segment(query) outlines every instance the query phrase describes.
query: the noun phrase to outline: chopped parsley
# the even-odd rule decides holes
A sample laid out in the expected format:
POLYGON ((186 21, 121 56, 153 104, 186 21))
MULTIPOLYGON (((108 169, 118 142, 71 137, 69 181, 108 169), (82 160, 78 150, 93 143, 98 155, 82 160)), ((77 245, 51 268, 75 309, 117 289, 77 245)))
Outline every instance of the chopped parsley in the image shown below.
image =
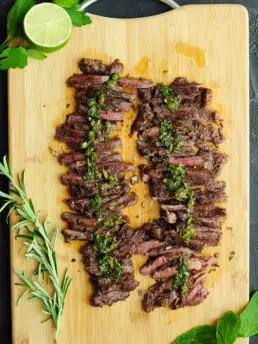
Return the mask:
POLYGON ((111 219, 106 219, 99 225, 106 227, 113 227, 121 224, 122 223, 121 219, 122 218, 118 216, 116 217, 115 217, 111 219))
POLYGON ((99 253, 103 255, 109 253, 116 248, 117 244, 114 242, 110 236, 110 235, 101 236, 101 235, 97 233, 97 234, 94 235, 94 240, 93 238, 95 248, 97 249, 98 253, 99 253))
POLYGON ((98 187, 95 195, 90 197, 90 207, 97 219, 100 220, 102 219, 101 209, 101 205, 102 201, 100 195, 100 191, 98 187))
POLYGON ((121 265, 116 258, 113 257, 109 255, 105 255, 99 259, 99 268, 102 273, 102 276, 105 277, 110 277, 116 280, 118 280, 122 273, 123 269, 121 265))
POLYGON ((193 199, 193 191, 189 188, 186 185, 184 181, 185 179, 185 166, 182 164, 177 165, 175 164, 169 164, 167 170, 167 177, 163 179, 163 182, 165 186, 166 186, 170 193, 177 201, 182 202, 186 204, 188 208, 192 208, 194 200, 193 199))
POLYGON ((185 177, 185 166, 182 164, 177 165, 173 164, 169 164, 167 168, 167 172, 168 176, 167 178, 163 179, 163 182, 171 193, 173 193, 183 185, 185 177))
POLYGON ((160 134, 159 138, 160 140, 169 151, 170 152, 173 150, 178 153, 182 150, 184 144, 180 137, 180 136, 177 132, 175 125, 169 120, 162 120, 161 123, 160 130, 160 134))
POLYGON ((85 150, 85 157, 87 165, 87 170, 83 177, 86 180, 94 180, 99 178, 99 172, 96 166, 96 162, 97 158, 96 153, 95 153, 98 135, 102 125, 102 121, 99 119, 100 111, 99 104, 99 100, 101 97, 101 93, 99 90, 95 90, 91 98, 87 101, 88 110, 89 130, 86 135, 85 141, 81 145, 81 149, 85 150))
POLYGON ((116 85, 118 80, 121 76, 122 75, 118 72, 110 76, 109 80, 106 82, 105 86, 106 90, 112 90, 116 85))
POLYGON ((196 233, 193 226, 192 225, 192 218, 193 217, 189 216, 188 217, 186 220, 186 227, 184 229, 181 237, 188 242, 193 238, 195 237, 196 233))
MULTIPOLYGON (((110 121, 100 119, 100 111, 103 110, 107 111, 112 110, 112 107, 104 106, 105 98, 103 92, 99 89, 95 89, 92 93, 91 97, 87 100, 88 113, 87 111, 88 118, 89 130, 86 135, 85 140, 81 145, 81 149, 85 151, 85 154, 87 166, 87 170, 83 177, 86 180, 94 180, 100 178, 100 171, 97 169, 96 164, 97 157, 95 151, 96 151, 97 139, 100 132, 105 139, 109 138, 111 131, 111 126, 110 121)), ((120 77, 120 73, 116 73, 111 75, 109 79, 105 84, 105 89, 108 91, 113 89, 116 85, 117 81, 120 77)), ((111 184, 117 185, 119 180, 114 176, 110 176, 109 180, 111 184)))
POLYGON ((117 244, 108 234, 104 236, 98 235, 100 234, 95 234, 94 237, 93 242, 99 256, 98 259, 98 266, 102 274, 100 275, 103 277, 112 278, 116 280, 118 280, 123 270, 121 265, 118 260, 114 257, 111 256, 111 252, 117 247, 117 244))
POLYGON ((188 188, 184 183, 175 193, 175 195, 174 195, 177 201, 182 202, 186 204, 188 208, 192 208, 193 204, 193 193, 192 189, 188 188))
POLYGON ((182 297, 186 297, 188 293, 189 285, 188 286, 189 274, 189 269, 188 267, 190 260, 189 256, 185 254, 180 259, 177 272, 174 281, 174 289, 178 291, 180 291, 182 297))
POLYGON ((181 99, 180 95, 179 95, 173 90, 164 84, 162 83, 160 83, 156 85, 164 99, 165 104, 169 111, 173 113, 174 112, 177 110, 180 105, 181 99))
MULTIPOLYGON (((105 169, 99 170, 98 169, 96 164, 97 160, 96 147, 98 140, 99 133, 101 132, 102 136, 106 139, 110 136, 111 128, 111 123, 107 120, 102 120, 100 117, 100 111, 105 108, 104 101, 105 103, 105 97, 103 93, 100 89, 96 89, 92 92, 91 97, 87 100, 88 113, 87 111, 89 129, 86 135, 85 140, 81 145, 81 149, 84 150, 87 169, 83 177, 84 180, 88 181, 92 180, 96 180, 103 176, 104 180, 113 185, 119 185, 119 180, 115 175, 108 173, 105 169)), ((100 222, 102 218, 101 205, 102 201, 100 196, 100 190, 98 187, 96 194, 90 198, 90 207, 93 213, 100 222)), ((116 86, 117 81, 120 77, 120 73, 114 73, 105 84, 105 88, 107 91, 112 89, 116 86)), ((105 265, 103 262, 103 266, 105 265)))
POLYGON ((109 173, 104 169, 102 169, 101 172, 105 181, 112 185, 118 185, 119 183, 119 179, 113 174, 109 173))

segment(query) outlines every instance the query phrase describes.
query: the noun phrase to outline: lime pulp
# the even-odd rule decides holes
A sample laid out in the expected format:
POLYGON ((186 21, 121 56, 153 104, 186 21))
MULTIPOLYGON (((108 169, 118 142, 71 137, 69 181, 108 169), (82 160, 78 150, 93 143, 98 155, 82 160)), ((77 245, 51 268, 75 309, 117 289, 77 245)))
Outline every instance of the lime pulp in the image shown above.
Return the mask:
POLYGON ((72 23, 69 14, 61 7, 52 3, 42 3, 32 7, 25 16, 24 21, 24 30, 27 37, 32 44, 42 51, 49 52, 55 51, 59 49, 65 45, 69 40, 71 35, 72 29, 72 23))

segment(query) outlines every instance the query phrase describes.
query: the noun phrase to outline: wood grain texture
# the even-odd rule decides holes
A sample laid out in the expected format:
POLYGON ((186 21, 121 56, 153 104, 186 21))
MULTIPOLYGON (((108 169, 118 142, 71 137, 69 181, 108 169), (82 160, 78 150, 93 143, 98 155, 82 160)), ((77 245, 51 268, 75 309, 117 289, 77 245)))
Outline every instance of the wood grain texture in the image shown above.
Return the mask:
MULTIPOLYGON (((61 152, 65 147, 54 140, 55 128, 73 108, 73 91, 65 86, 66 78, 78 70, 77 64, 79 59, 84 56, 103 59, 107 62, 119 57, 125 64, 125 72, 133 75, 142 74, 155 80, 168 82, 180 75, 199 82, 213 89, 214 95, 211 107, 222 112, 227 140, 220 148, 231 156, 221 176, 227 183, 228 200, 227 205, 229 216, 225 223, 222 244, 217 248, 206 250, 207 253, 220 251, 220 268, 209 276, 207 284, 211 295, 200 306, 172 311, 161 308, 148 315, 142 311, 138 289, 144 289, 151 284, 151 280, 139 274, 139 267, 145 259, 134 256, 136 277, 140 282, 139 288, 124 302, 100 309, 89 306, 91 290, 88 276, 84 270, 78 250, 79 244, 65 244, 60 236, 57 248, 57 257, 61 271, 68 265, 74 281, 68 294, 58 344, 169 344, 178 335, 194 326, 213 323, 228 309, 239 311, 248 302, 249 292, 249 115, 248 101, 249 97, 248 64, 248 17, 245 9, 237 5, 198 6, 186 6, 172 12, 144 19, 122 20, 92 16, 93 24, 84 28, 74 29, 71 41, 60 51, 49 55, 47 60, 43 62, 31 59, 26 70, 9 71, 9 129, 10 159, 14 172, 27 168, 28 191, 43 215, 48 214, 53 224, 61 224, 60 215, 66 208, 62 200, 67 197, 66 188, 59 183, 59 176, 66 170, 57 163, 52 151, 61 152), (233 249, 236 253, 235 258, 229 262, 229 255, 233 249), (76 258, 76 262, 71 262, 71 258, 76 258)), ((25 302, 17 308, 16 301, 20 291, 13 284, 17 278, 12 274, 13 344, 41 344, 52 343, 53 330, 48 323, 40 324, 42 317, 38 305, 25 302)), ((138 205, 127 210, 134 228, 158 214, 157 204, 146 197, 147 187, 141 183, 134 187, 140 198, 138 205)), ((121 132, 124 145, 123 153, 124 159, 130 162, 136 153, 135 140, 128 138, 128 127, 136 114, 129 113, 121 132)), ((11 266, 27 270, 31 263, 24 264, 22 253, 18 254, 21 245, 11 234, 11 266)), ((240 339, 237 343, 247 343, 247 339, 240 339)), ((136 154, 137 165, 142 159, 136 154)))

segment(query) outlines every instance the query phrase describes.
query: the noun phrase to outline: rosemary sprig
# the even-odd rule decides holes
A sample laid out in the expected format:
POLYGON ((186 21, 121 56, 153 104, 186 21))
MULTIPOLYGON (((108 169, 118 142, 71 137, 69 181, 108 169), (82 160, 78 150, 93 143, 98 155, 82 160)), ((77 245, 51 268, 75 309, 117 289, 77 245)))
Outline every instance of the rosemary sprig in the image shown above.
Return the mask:
POLYGON ((38 300, 41 304, 41 310, 47 317, 46 321, 52 319, 55 327, 55 340, 57 337, 61 318, 64 308, 65 299, 71 280, 66 271, 62 280, 59 278, 55 248, 58 236, 58 227, 51 230, 48 229, 48 219, 42 222, 39 218, 39 212, 35 210, 32 200, 28 197, 25 182, 25 170, 21 175, 17 175, 17 183, 13 175, 6 156, 0 164, 0 174, 8 178, 10 183, 10 187, 9 194, 0 191, 0 197, 3 201, 3 205, 0 209, 0 212, 9 207, 8 217, 13 210, 19 218, 18 222, 11 228, 16 230, 16 238, 20 238, 24 240, 26 251, 25 255, 26 259, 34 259, 38 267, 31 273, 27 274, 16 269, 15 272, 19 277, 21 281, 17 285, 25 288, 25 290, 18 300, 17 305, 28 295, 28 300, 33 301, 38 300), (52 285, 48 291, 43 285, 44 276, 48 277, 52 285))

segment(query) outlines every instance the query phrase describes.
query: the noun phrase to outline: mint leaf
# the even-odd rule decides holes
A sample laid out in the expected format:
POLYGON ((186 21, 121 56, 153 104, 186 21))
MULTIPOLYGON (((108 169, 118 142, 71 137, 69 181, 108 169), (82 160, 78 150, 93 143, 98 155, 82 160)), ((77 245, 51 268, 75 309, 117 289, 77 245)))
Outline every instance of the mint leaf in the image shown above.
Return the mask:
POLYGON ((16 0, 10 12, 10 16, 8 20, 7 27, 8 35, 15 36, 22 36, 23 34, 23 25, 22 27, 23 20, 26 14, 35 4, 34 0, 16 0))
POLYGON ((192 329, 180 336, 172 343, 174 344, 217 344, 216 337, 216 328, 212 326, 206 325, 202 326, 199 326, 192 329))
POLYGON ((75 6, 74 8, 68 9, 66 9, 67 13, 68 13, 72 21, 72 24, 76 26, 81 27, 81 26, 91 24, 92 22, 90 17, 86 15, 86 14, 84 11, 76 10, 75 6))
POLYGON ((218 344, 231 344, 235 343, 235 342, 238 337, 238 335, 240 327, 240 318, 234 313, 228 310, 220 320, 218 323, 217 328, 216 335, 218 344))
POLYGON ((58 5, 64 8, 70 8, 74 6, 79 4, 79 0, 54 0, 53 2, 57 5, 58 5))
POLYGON ((28 52, 22 47, 11 47, 11 48, 4 49, 0 55, 0 70, 6 70, 10 68, 14 68, 18 67, 23 68, 28 65, 27 64, 28 52))
POLYGON ((28 55, 36 59, 38 59, 43 60, 47 58, 47 56, 41 52, 37 50, 33 49, 28 49, 27 52, 28 55))
POLYGON ((247 337, 252 336, 258 333, 258 292, 255 292, 255 293, 244 310, 240 315, 241 324, 239 332, 239 336, 242 337, 247 337))
POLYGON ((205 330, 203 330, 198 333, 197 332, 196 338, 194 343, 197 344, 217 344, 216 333, 216 327, 210 326, 205 330))

